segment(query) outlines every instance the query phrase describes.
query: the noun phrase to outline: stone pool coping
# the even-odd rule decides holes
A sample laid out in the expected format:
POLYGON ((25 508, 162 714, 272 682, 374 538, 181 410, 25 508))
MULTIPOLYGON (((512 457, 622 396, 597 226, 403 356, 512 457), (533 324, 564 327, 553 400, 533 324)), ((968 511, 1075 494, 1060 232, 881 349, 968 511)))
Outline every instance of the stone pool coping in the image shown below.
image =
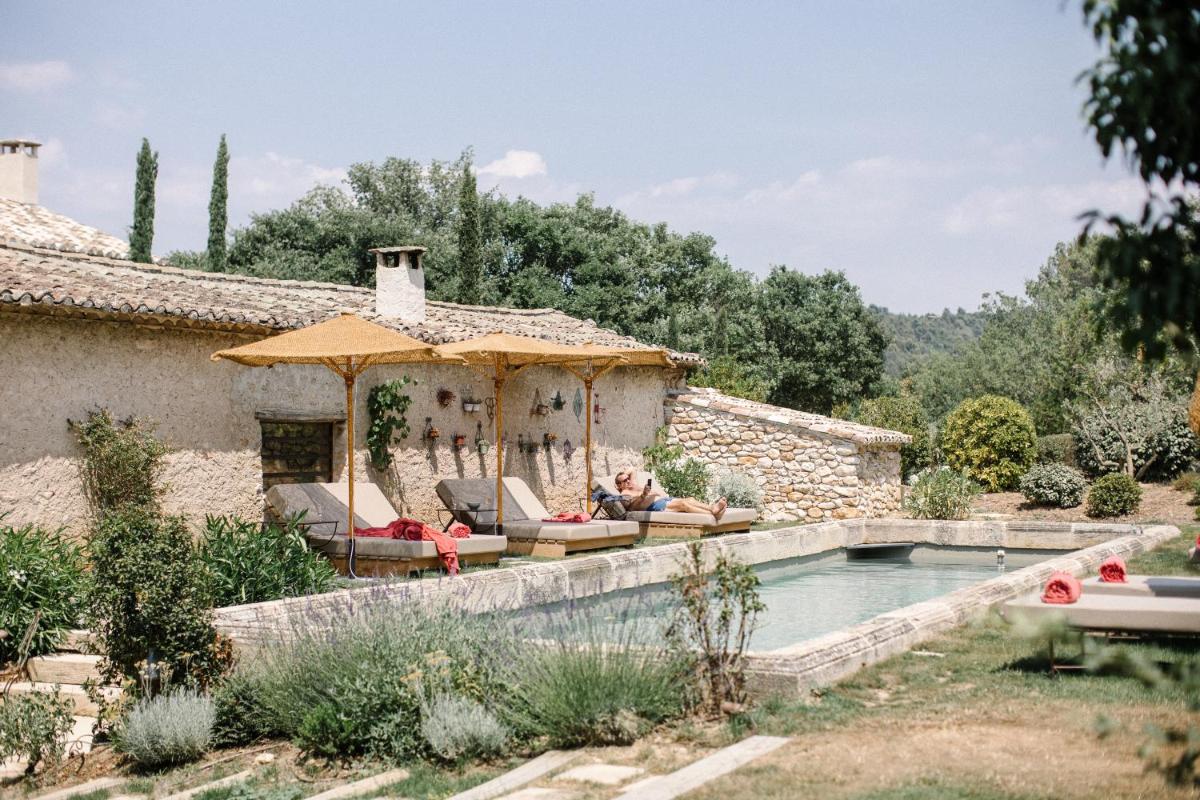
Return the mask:
MULTIPOLYGON (((1039 587, 1053 570, 1062 569, 1078 575, 1091 571, 1108 555, 1133 556, 1180 534, 1177 528, 1163 525, 1141 526, 1094 523, 1056 523, 1001 521, 950 522, 896 519, 855 519, 712 537, 700 541, 707 564, 723 553, 750 564, 803 557, 856 544, 908 541, 935 545, 1078 551, 927 601, 889 612, 861 624, 786 648, 748 654, 748 674, 753 692, 794 694, 834 681, 966 621, 973 613, 1039 587)), ((215 626, 237 646, 249 649, 286 636, 297 624, 335 612, 383 604, 426 603, 460 613, 510 610, 665 582, 680 569, 689 544, 679 543, 475 572, 453 578, 441 577, 383 582, 319 595, 216 609, 215 626)))

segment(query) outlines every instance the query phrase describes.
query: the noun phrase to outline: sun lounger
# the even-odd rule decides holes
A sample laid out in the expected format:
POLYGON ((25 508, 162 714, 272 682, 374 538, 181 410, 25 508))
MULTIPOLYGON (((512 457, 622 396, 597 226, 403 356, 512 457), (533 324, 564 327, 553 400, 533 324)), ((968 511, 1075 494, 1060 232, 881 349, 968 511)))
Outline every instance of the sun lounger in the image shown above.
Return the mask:
POLYGON ((1096 577, 1086 579, 1082 582, 1084 595, 1093 594, 1106 594, 1151 597, 1175 597, 1200 599, 1200 578, 1165 576, 1148 576, 1128 575, 1126 583, 1105 582, 1096 577))
MULTIPOLYGON (((627 511, 625 520, 637 522, 642 536, 674 538, 687 538, 729 532, 749 531, 752 524, 758 517, 758 511, 752 508, 732 508, 727 508, 719 521, 712 514, 696 514, 666 511, 657 512, 645 511, 627 511)), ((596 477, 593 482, 593 489, 602 488, 610 494, 619 494, 615 484, 615 475, 596 477)), ((654 490, 663 491, 656 478, 644 471, 635 473, 634 482, 639 489, 650 479, 654 490)))
MULTIPOLYGON (((266 494, 267 514, 276 519, 285 519, 303 511, 305 515, 306 538, 310 547, 326 556, 340 572, 348 572, 348 538, 344 531, 347 512, 348 486, 343 483, 276 484, 266 494)), ((355 553, 356 573, 360 575, 386 575, 438 568, 440 564, 434 543, 429 541, 413 541, 368 537, 356 537, 355 553)), ((355 481, 355 528, 383 527, 400 517, 375 483, 355 481)), ((507 544, 503 536, 474 535, 457 541, 459 564, 496 563, 507 544)))
MULTIPOLYGON (((639 535, 637 522, 598 520, 582 523, 544 522, 551 515, 524 482, 520 478, 507 477, 503 479, 504 492, 504 518, 502 529, 507 541, 506 553, 557 558, 576 551, 633 545, 639 535)), ((445 479, 436 484, 435 491, 456 520, 476 529, 486 529, 496 524, 495 483, 490 479, 445 479)))
POLYGON ((1029 595, 1004 603, 1001 609, 1002 616, 1011 621, 1019 617, 1036 621, 1051 618, 1063 620, 1072 627, 1088 631, 1116 633, 1152 633, 1186 635, 1200 635, 1200 596, 1157 596, 1149 592, 1139 594, 1097 590, 1095 584, 1088 584, 1076 604, 1056 605, 1043 603, 1038 595, 1029 595))

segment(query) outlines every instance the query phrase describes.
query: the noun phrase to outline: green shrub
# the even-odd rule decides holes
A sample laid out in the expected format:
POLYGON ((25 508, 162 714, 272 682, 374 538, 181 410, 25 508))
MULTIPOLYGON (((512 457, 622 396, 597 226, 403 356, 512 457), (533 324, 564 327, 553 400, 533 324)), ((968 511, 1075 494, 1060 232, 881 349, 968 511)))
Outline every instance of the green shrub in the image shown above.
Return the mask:
POLYGON ((1020 491, 1029 502, 1038 505, 1047 505, 1068 508, 1074 507, 1081 504, 1087 491, 1087 481, 1078 470, 1061 464, 1040 464, 1033 466, 1020 480, 1020 491))
POLYGON ((169 449, 154 437, 154 422, 131 417, 117 422, 106 408, 89 412, 85 420, 68 422, 84 452, 82 467, 84 489, 96 517, 125 506, 156 507, 163 490, 158 481, 161 472, 163 458, 169 449))
POLYGON ((691 543, 680 573, 671 577, 672 595, 676 608, 665 632, 669 650, 687 670, 690 678, 688 702, 713 715, 722 715, 745 704, 745 654, 755 627, 757 615, 766 609, 758 593, 760 579, 751 567, 719 554, 711 570, 705 567, 702 549, 698 543, 691 543))
POLYGON ((656 724, 681 715, 685 709, 684 661, 665 655, 659 647, 646 646, 635 625, 627 624, 615 632, 590 615, 573 614, 550 626, 559 628, 556 636, 540 637, 539 645, 525 648, 514 665, 509 694, 503 698, 510 723, 526 736, 544 737, 551 747, 567 747, 632 743, 656 724))
POLYGON ((237 669, 224 677, 211 688, 215 714, 213 733, 213 744, 217 747, 232 747, 248 745, 259 740, 281 735, 271 722, 261 700, 261 685, 259 677, 252 668, 237 669))
POLYGON ((1177 491, 1195 495, 1200 489, 1200 473, 1193 471, 1180 473, 1171 483, 1172 488, 1177 491))
POLYGON ((659 429, 656 435, 656 443, 643 451, 646 470, 652 472, 665 492, 674 497, 691 497, 703 501, 707 499, 710 480, 708 467, 702 462, 695 459, 683 457, 683 448, 678 445, 666 445, 667 432, 665 427, 659 429))
POLYGON ((430 750, 444 761, 455 763, 474 758, 487 758, 502 754, 510 735, 508 729, 497 717, 478 702, 464 697, 443 693, 437 695, 422 707, 421 729, 430 750))
POLYGON ((214 605, 224 606, 259 602, 328 591, 336 580, 336 573, 330 563, 308 548, 305 538, 299 526, 300 517, 288 520, 282 525, 261 525, 245 521, 233 516, 208 516, 199 549, 200 557, 211 575, 214 605))
POLYGON ((1132 470, 1137 479, 1151 481, 1170 479, 1191 466, 1200 454, 1197 438, 1188 427, 1184 403, 1134 401, 1101 412, 1097 409, 1081 415, 1076 424, 1079 466, 1087 474, 1092 476, 1128 470, 1128 456, 1132 456, 1132 470))
POLYGON ((1078 468, 1075 437, 1069 433, 1062 434, 1051 434, 1038 437, 1036 446, 1037 454, 1037 462, 1041 464, 1060 464, 1075 468, 1078 468))
POLYGON ((65 632, 79 625, 82 609, 82 594, 84 590, 84 559, 77 545, 60 534, 29 525, 20 527, 0 526, 0 629, 9 632, 8 638, 0 638, 0 664, 17 660, 20 655, 34 656, 53 651, 65 632), (27 654, 19 654, 16 650, 36 616, 37 621, 27 654))
POLYGON ((972 502, 982 491, 981 487, 964 472, 945 466, 928 468, 911 476, 908 482, 908 490, 904 495, 903 507, 912 517, 924 519, 957 520, 965 519, 969 516, 972 502))
POLYGON ((714 498, 726 497, 731 508, 753 508, 760 511, 762 507, 762 491, 752 477, 743 472, 735 471, 727 471, 717 475, 709 496, 714 498))
POLYGON ((1008 398, 992 395, 987 395, 964 401, 947 416, 942 433, 942 449, 948 465, 954 469, 963 471, 989 491, 1002 491, 1015 488, 1021 476, 1034 462, 1036 451, 1036 434, 1031 417, 1020 404, 1008 398))
POLYGON ((517 662, 517 651, 527 649, 500 621, 480 616, 466 616, 416 604, 398 608, 383 603, 357 608, 339 608, 321 615, 312 614, 282 642, 266 648, 233 674, 253 680, 252 701, 260 710, 264 728, 290 738, 308 753, 332 759, 365 755, 394 761, 431 754, 421 728, 421 708, 428 685, 488 705, 511 690, 510 665, 517 662))
POLYGON ((1101 518, 1118 517, 1134 513, 1139 507, 1142 495, 1142 489, 1134 479, 1124 474, 1113 473, 1099 477, 1093 484, 1087 496, 1087 516, 1101 518))
POLYGON ((92 630, 105 658, 102 671, 107 679, 126 678, 134 688, 148 688, 152 693, 158 685, 205 685, 224 670, 225 658, 221 655, 212 621, 212 604, 208 573, 194 548, 192 536, 181 517, 163 516, 152 510, 129 507, 107 513, 99 520, 89 538, 89 555, 92 572, 87 609, 92 630))
POLYGON ((912 442, 901 447, 901 460, 902 476, 905 478, 931 465, 933 455, 930 434, 930 421, 918 398, 907 393, 899 396, 873 398, 862 401, 853 415, 854 421, 867 425, 902 432, 912 437, 912 442))
POLYGON ((0 762, 13 758, 27 758, 26 772, 31 775, 39 765, 52 765, 61 760, 65 750, 66 738, 73 728, 73 702, 62 696, 56 686, 53 693, 38 692, 6 697, 0 703, 0 762))
POLYGON ((724 394, 757 402, 765 402, 773 387, 772 383, 747 366, 738 358, 731 356, 721 356, 710 360, 706 367, 689 375, 688 384, 694 387, 711 387, 724 394))
POLYGON ((180 689, 152 697, 144 697, 136 702, 114 732, 114 742, 116 750, 127 755, 142 767, 157 767, 181 764, 196 760, 209 750, 212 744, 215 715, 214 703, 210 698, 189 689, 180 689))

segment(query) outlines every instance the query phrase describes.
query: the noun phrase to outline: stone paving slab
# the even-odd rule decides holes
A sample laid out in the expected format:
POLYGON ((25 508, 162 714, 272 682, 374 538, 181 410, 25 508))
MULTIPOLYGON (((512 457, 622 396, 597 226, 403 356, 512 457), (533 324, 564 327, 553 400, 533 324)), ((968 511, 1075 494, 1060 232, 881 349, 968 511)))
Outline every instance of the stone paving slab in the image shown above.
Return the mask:
POLYGON ((630 786, 616 800, 672 800, 777 749, 790 741, 786 738, 765 736, 752 736, 667 775, 651 777, 630 786))
POLYGON ((557 776, 556 780, 568 780, 612 786, 616 786, 644 773, 643 769, 636 767, 605 764, 588 764, 573 768, 557 776))
POLYGON ((306 800, 334 800, 368 794, 374 791, 405 780, 410 776, 410 772, 403 768, 397 768, 362 780, 336 787, 308 798, 306 800))
POLYGON ((453 796, 450 800, 491 800, 528 784, 564 766, 579 755, 575 752, 551 750, 545 753, 519 767, 478 786, 453 796))
POLYGON ((579 795, 577 791, 558 788, 528 787, 503 796, 500 800, 571 800, 579 795))
POLYGON ((253 770, 246 770, 182 791, 167 796, 161 800, 187 800, 210 790, 224 787, 246 781, 255 774, 253 770))
POLYGON ((107 789, 112 789, 125 783, 125 778, 106 777, 36 796, 30 800, 61 800, 107 789))

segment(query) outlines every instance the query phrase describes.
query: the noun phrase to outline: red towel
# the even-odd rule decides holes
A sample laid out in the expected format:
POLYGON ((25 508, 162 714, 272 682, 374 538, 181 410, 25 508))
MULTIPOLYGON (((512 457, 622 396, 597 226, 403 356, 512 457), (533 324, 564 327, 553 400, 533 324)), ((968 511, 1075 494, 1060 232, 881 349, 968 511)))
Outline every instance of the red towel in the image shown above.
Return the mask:
POLYGON ((382 538, 389 538, 412 541, 433 541, 439 560, 451 575, 457 574, 459 570, 456 538, 466 538, 453 533, 449 535, 419 521, 401 517, 384 527, 362 528, 355 528, 356 536, 382 538))
POLYGON ((1047 582, 1041 599, 1043 603, 1058 604, 1069 604, 1077 602, 1080 596, 1082 589, 1080 582, 1070 573, 1060 571, 1052 574, 1047 582))
POLYGON ((1114 556, 1102 562, 1099 567, 1099 574, 1101 581, 1113 583, 1126 583, 1126 566, 1124 561, 1120 557, 1114 556))
POLYGON ((450 527, 448 531, 449 535, 454 538, 469 538, 471 534, 470 528, 466 525, 461 523, 455 522, 450 527))
POLYGON ((592 517, 587 513, 576 513, 564 512, 550 518, 545 518, 541 521, 548 522, 579 523, 585 523, 591 521, 592 517))

